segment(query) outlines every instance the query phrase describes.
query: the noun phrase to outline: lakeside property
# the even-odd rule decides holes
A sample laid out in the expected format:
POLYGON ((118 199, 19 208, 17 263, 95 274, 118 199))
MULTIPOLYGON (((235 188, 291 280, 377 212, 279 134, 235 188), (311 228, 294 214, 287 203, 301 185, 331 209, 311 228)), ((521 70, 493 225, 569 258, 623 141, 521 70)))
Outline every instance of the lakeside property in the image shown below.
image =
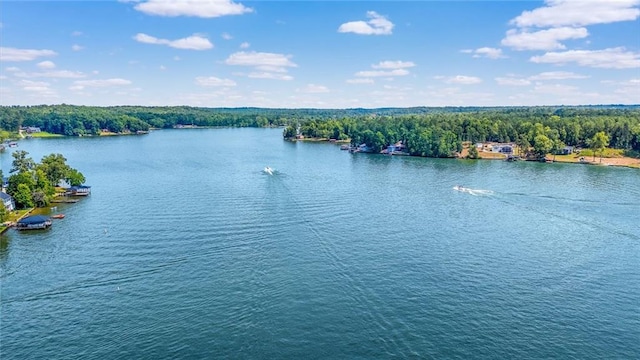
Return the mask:
MULTIPOLYGON (((566 147, 559 150, 559 154, 548 153, 541 159, 533 157, 524 152, 514 143, 502 143, 492 142, 472 144, 464 141, 462 150, 453 157, 460 159, 495 160, 515 161, 520 160, 527 161, 569 163, 606 166, 619 166, 640 169, 640 158, 624 156, 624 150, 606 148, 602 150, 602 154, 594 156, 594 151, 590 149, 579 149, 571 147, 566 147), (475 146, 477 150, 475 157, 470 156, 470 146, 475 146)), ((326 142, 340 144, 340 149, 352 152, 371 153, 377 153, 364 143, 357 146, 348 145, 352 139, 338 140, 326 138, 310 138, 299 135, 292 141, 319 142, 326 142)), ((383 148, 378 154, 405 156, 410 156, 405 145, 400 141, 383 148)))

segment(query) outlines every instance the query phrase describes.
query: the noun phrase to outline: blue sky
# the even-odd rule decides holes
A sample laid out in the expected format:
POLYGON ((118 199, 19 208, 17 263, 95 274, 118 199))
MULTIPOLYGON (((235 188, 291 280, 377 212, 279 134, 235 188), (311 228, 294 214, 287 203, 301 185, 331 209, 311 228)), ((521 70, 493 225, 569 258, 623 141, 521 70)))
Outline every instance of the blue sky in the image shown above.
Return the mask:
POLYGON ((72 104, 79 105, 183 105, 213 107, 351 108, 356 107, 557 105, 611 104, 640 104, 640 0, 461 1, 307 1, 149 0, 141 1, 0 1, 0 105, 72 104))

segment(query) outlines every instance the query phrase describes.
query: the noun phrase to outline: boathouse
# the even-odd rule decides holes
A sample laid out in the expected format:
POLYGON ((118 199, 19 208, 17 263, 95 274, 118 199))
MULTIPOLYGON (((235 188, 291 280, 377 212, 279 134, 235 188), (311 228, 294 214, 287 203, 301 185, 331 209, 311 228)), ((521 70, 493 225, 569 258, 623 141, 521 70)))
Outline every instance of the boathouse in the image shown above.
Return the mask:
POLYGON ((90 186, 80 185, 82 186, 73 186, 67 189, 67 193, 68 195, 77 196, 86 196, 90 194, 91 188, 90 186))
POLYGON ((32 230, 45 229, 49 228, 52 224, 51 218, 41 215, 32 215, 34 216, 29 216, 22 219, 18 221, 16 225, 16 229, 21 230, 32 230))

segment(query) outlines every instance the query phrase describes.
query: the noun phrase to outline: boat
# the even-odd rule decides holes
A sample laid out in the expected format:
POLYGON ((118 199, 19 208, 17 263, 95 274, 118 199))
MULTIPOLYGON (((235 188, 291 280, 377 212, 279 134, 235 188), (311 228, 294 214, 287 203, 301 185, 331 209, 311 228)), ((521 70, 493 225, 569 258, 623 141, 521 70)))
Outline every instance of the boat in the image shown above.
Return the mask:
POLYGON ((58 219, 63 219, 65 216, 65 214, 55 214, 51 216, 51 218, 58 219))
POLYGON ((271 175, 273 175, 273 169, 268 166, 263 169, 264 174, 265 173, 271 175))
POLYGON ((453 187, 454 190, 464 192, 468 192, 472 189, 468 188, 458 185, 457 185, 453 187))

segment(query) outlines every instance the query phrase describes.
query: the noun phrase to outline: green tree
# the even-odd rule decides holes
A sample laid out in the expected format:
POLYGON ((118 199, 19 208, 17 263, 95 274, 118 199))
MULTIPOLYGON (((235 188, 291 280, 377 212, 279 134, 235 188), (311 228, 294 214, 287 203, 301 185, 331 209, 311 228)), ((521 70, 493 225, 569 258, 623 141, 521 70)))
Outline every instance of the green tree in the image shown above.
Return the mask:
POLYGON ((538 160, 544 160, 547 154, 552 150, 553 146, 553 141, 545 135, 541 134, 534 137, 534 154, 538 160))
POLYGON ((8 184, 6 192, 10 195, 14 197, 14 199, 18 191, 19 185, 24 184, 30 189, 35 188, 35 180, 31 172, 19 172, 19 173, 11 175, 8 180, 8 184))
POLYGON ((83 174, 77 170, 75 169, 70 169, 67 174, 67 176, 65 180, 72 186, 78 186, 83 184, 86 180, 83 174))
POLYGON ((9 215, 7 210, 3 204, 0 204, 0 223, 4 222, 7 220, 8 216, 9 215))
POLYGON ((29 153, 23 150, 19 150, 12 153, 14 159, 12 163, 12 168, 9 172, 27 172, 31 170, 35 167, 35 163, 33 159, 27 156, 29 153))
POLYGON ((0 143, 1 143, 9 139, 10 137, 10 133, 7 131, 4 130, 0 131, 0 143))
POLYGON ((296 130, 294 126, 290 125, 291 126, 287 126, 283 132, 283 137, 286 139, 290 139, 295 138, 296 134, 296 130))
POLYGON ((31 189, 25 184, 19 184, 16 192, 13 196, 16 204, 16 207, 21 208, 29 208, 34 206, 31 189))
POLYGON ((605 148, 609 143, 609 138, 604 131, 597 132, 590 140, 589 143, 590 148, 594 151, 594 162, 595 160, 596 152, 600 152, 600 163, 602 160, 602 154, 605 148))
POLYGON ((526 156, 529 152, 531 145, 529 141, 525 135, 520 135, 520 136, 516 142, 516 144, 519 149, 519 155, 522 156, 526 156))
POLYGON ((44 156, 41 161, 37 168, 43 171, 46 177, 52 186, 56 186, 60 181, 66 178, 67 174, 71 169, 66 163, 66 158, 61 154, 49 154, 51 155, 44 156))
POLYGON ((472 143, 471 145, 470 143, 468 157, 470 159, 478 159, 480 158, 478 150, 476 146, 472 143))
POLYGON ((551 150, 553 154, 553 161, 555 161, 557 153, 566 146, 564 142, 563 142, 559 139, 554 139, 552 142, 553 145, 551 150))

